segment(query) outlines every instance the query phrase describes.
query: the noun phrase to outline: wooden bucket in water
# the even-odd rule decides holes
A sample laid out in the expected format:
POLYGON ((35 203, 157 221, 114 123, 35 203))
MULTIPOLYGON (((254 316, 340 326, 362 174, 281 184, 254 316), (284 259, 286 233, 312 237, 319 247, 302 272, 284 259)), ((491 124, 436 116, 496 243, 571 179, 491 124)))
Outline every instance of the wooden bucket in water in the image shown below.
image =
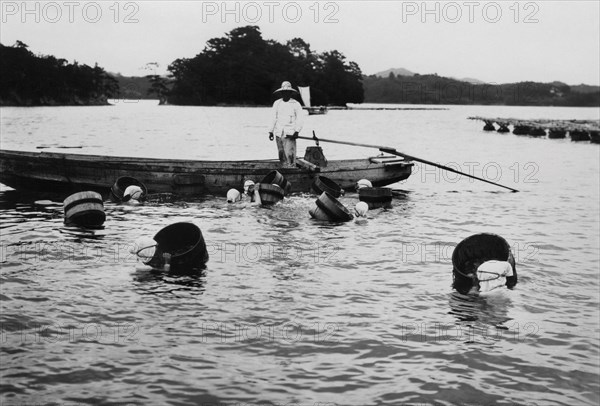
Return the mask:
POLYGON ((273 184, 277 185, 284 191, 284 195, 288 195, 291 190, 291 183, 287 181, 287 180, 282 174, 277 171, 271 171, 262 179, 261 184, 273 184))
POLYGON ((556 139, 565 138, 566 136, 566 132, 565 130, 555 129, 550 129, 548 133, 548 138, 552 139, 556 139))
POLYGON ((473 279, 465 276, 475 271, 472 269, 474 261, 483 262, 492 260, 503 261, 508 261, 511 265, 513 269, 513 277, 506 277, 506 287, 511 288, 517 284, 517 275, 515 261, 508 243, 504 238, 495 234, 487 233, 482 233, 470 236, 460 242, 455 248, 452 255, 453 273, 453 287, 459 292, 464 294, 468 293, 473 286, 473 279))
POLYGON ((284 195, 284 190, 279 186, 275 184, 261 183, 259 186, 259 193, 262 205, 267 205, 265 206, 273 205, 277 203, 283 199, 284 195))
POLYGON ((312 209, 309 210, 309 214, 310 214, 312 218, 319 220, 327 221, 331 221, 330 218, 327 213, 317 206, 312 209))
POLYGON ((571 141, 577 141, 575 142, 582 141, 587 141, 591 140, 589 135, 586 131, 578 130, 573 130, 569 132, 571 139, 571 141))
POLYGON ((138 186, 141 188, 143 192, 141 198, 137 200, 141 201, 145 199, 147 195, 147 189, 145 185, 134 177, 125 176, 117 179, 113 185, 112 185, 109 197, 112 202, 118 203, 122 202, 124 193, 127 188, 128 187, 133 185, 138 186))
POLYGON ((529 131, 529 135, 532 136, 540 137, 541 136, 546 136, 546 130, 543 128, 535 127, 531 127, 529 131))
POLYGON ((323 219, 323 213, 329 221, 344 222, 352 220, 353 216, 345 206, 327 192, 323 192, 316 201, 318 211, 308 212, 315 218, 323 219))
POLYGON ((323 176, 317 176, 312 185, 311 184, 311 188, 317 195, 321 195, 324 191, 328 193, 335 198, 339 198, 343 192, 342 188, 335 182, 332 180, 323 176))
POLYGON ((65 219, 65 223, 69 225, 75 225, 93 228, 102 226, 106 218, 102 197, 99 193, 91 191, 85 191, 76 193, 66 198, 63 203, 65 219))
POLYGON ((204 239, 200 229, 194 224, 187 222, 180 222, 169 225, 160 230, 153 238, 157 243, 155 254, 148 264, 159 269, 165 265, 165 253, 170 257, 169 263, 171 272, 183 272, 197 270, 202 268, 209 258, 204 239))
POLYGON ((529 126, 519 125, 515 125, 513 130, 513 134, 518 135, 528 135, 530 131, 530 127, 529 126))
POLYGON ((483 128, 484 131, 495 131, 496 129, 492 122, 488 121, 485 121, 485 124, 483 128))
POLYGON ((391 207, 392 201, 392 189, 388 188, 367 187, 359 188, 359 200, 367 203, 369 207, 369 210, 382 207, 387 208, 391 207))

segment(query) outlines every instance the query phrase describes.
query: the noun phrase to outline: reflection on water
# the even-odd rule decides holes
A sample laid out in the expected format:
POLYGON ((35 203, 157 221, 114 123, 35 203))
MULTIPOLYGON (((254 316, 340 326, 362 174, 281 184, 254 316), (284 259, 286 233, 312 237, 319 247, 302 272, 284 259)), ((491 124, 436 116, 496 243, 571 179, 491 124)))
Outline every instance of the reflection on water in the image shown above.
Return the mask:
POLYGON ((161 295, 166 294, 170 295, 189 294, 202 294, 204 291, 205 275, 204 271, 199 271, 194 274, 172 274, 160 269, 149 269, 146 267, 137 268, 132 275, 132 280, 137 283, 133 287, 141 294, 148 294, 161 295))
MULTIPOLYGON (((599 219, 597 146, 481 132, 466 116, 473 115, 585 118, 590 110, 455 106, 443 111, 334 111, 306 124, 325 134, 347 134, 348 139, 390 145, 445 165, 470 163, 479 170, 492 161, 503 171, 494 181, 521 189, 515 194, 418 166, 409 180, 397 185, 392 208, 371 210, 366 217, 340 224, 315 221, 308 214, 317 196, 299 193, 270 208, 225 203, 225 196, 206 196, 183 201, 167 195, 135 207, 105 202, 106 221, 102 230, 91 230, 65 226, 62 203, 66 196, 0 189, 0 320, 2 344, 1 403, 164 404, 240 403, 249 404, 534 404, 598 404, 599 305, 599 219), (463 296, 451 291, 452 248, 466 236, 489 231, 508 239, 520 272, 517 288, 479 296, 463 296), (201 228, 211 258, 201 273, 177 275, 143 265, 132 251, 139 237, 151 237, 170 223, 189 221, 201 228), (528 163, 536 165, 535 182, 526 181, 523 171, 528 163)), ((262 132, 255 120, 268 109, 223 109, 138 107, 134 109, 57 109, 2 109, 11 119, 2 123, 2 149, 41 145, 82 145, 81 153, 141 154, 221 159, 273 157, 269 147, 255 141, 262 132), (30 118, 51 115, 44 135, 33 131, 29 140, 19 136, 30 118), (78 119, 108 138, 100 140, 77 127, 78 119), (189 145, 176 141, 180 133, 199 134, 189 145), (196 122, 200 119, 216 123, 208 135, 196 122), (246 146, 239 143, 241 133, 248 135, 246 146)), ((327 158, 365 156, 373 151, 325 147, 327 158)), ((354 192, 339 199, 351 210, 358 200, 354 192)))
POLYGON ((450 314, 454 315, 459 322, 478 322, 482 324, 500 328, 511 319, 508 315, 509 310, 512 306, 512 301, 509 295, 503 290, 502 291, 487 295, 463 295, 456 292, 451 294, 449 300, 450 314))

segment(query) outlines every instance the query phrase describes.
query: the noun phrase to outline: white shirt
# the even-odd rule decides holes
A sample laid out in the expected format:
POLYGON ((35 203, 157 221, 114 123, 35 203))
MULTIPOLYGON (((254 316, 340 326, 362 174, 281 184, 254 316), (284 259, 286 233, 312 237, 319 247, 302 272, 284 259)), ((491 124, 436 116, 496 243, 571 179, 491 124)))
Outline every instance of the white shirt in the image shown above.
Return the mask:
POLYGON ((278 136, 285 135, 291 135, 295 132, 300 132, 303 124, 303 111, 299 102, 293 99, 286 102, 281 99, 279 99, 274 102, 272 110, 273 112, 273 121, 269 131, 278 136))

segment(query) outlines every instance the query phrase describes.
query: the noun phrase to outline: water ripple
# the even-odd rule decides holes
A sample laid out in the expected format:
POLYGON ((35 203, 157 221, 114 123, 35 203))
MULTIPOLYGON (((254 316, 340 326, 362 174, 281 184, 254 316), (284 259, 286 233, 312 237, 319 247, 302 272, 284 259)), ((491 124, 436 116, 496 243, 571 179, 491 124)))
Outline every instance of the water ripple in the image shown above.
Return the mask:
MULTIPOLYGON (((505 193, 464 179, 451 183, 435 180, 435 174, 417 171, 409 180, 394 187, 404 190, 387 210, 371 210, 367 217, 341 224, 313 221, 307 213, 317 197, 307 194, 294 195, 272 208, 227 204, 222 195, 132 207, 105 202, 107 220, 102 229, 88 230, 63 225, 62 194, 22 193, 0 188, 1 248, 0 256, 1 404, 49 403, 106 404, 302 404, 387 405, 410 404, 493 404, 596 405, 599 401, 599 221, 597 188, 599 169, 595 146, 524 139, 513 135, 488 137, 464 118, 476 110, 491 111, 489 107, 469 106, 438 112, 402 112, 402 127, 396 112, 332 112, 320 121, 325 130, 357 137, 375 133, 373 141, 398 146, 440 162, 464 162, 475 157, 483 162, 498 162, 507 175, 499 183, 515 182, 510 167, 537 159, 538 183, 519 182, 520 193, 505 193), (461 239, 478 232, 495 232, 510 241, 520 278, 517 288, 475 297, 451 292, 452 250, 461 239), (150 236, 176 221, 190 221, 201 227, 211 257, 204 271, 191 275, 177 275, 145 266, 130 252, 137 237, 150 236), (400 136, 391 123, 406 129, 400 136)), ((10 110, 12 127, 3 125, 3 144, 27 148, 17 130, 36 120, 26 143, 55 143, 46 137, 74 131, 69 137, 83 146, 83 152, 121 153, 142 148, 139 153, 182 157, 221 153, 200 146, 224 144, 211 133, 199 134, 193 123, 201 113, 208 123, 229 119, 240 131, 223 130, 224 142, 235 149, 240 143, 230 136, 255 127, 257 114, 267 117, 268 109, 238 109, 234 119, 228 109, 163 106, 139 111, 140 120, 130 120, 130 110, 78 108, 10 110), (91 133, 108 134, 102 142, 72 126, 58 125, 48 110, 68 121, 85 119, 91 133), (96 128, 108 121, 117 134, 96 128), (191 141, 179 144, 176 133, 191 141)), ((356 156, 358 149, 324 148, 329 158, 356 156)), ((258 158, 264 147, 244 146, 240 157, 258 158)), ((548 109, 548 116, 571 115, 580 110, 548 109)), ((358 197, 350 192, 340 200, 352 209, 358 197)), ((516 113, 522 108, 497 107, 516 113)))

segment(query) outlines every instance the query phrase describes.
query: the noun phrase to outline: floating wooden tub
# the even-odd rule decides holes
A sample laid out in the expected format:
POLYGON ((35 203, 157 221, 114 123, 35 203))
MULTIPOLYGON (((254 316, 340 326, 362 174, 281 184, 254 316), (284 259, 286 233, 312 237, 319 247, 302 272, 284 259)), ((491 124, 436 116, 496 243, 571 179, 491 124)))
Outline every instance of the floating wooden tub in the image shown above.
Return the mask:
POLYGON ((589 132, 578 130, 571 130, 573 131, 569 131, 570 136, 572 141, 577 141, 575 142, 584 141, 590 141, 590 137, 588 133, 589 132))
POLYGON ((566 131, 561 129, 550 129, 548 133, 548 138, 553 139, 558 139, 565 138, 566 136, 566 131))
POLYGON ((262 179, 261 184, 275 184, 281 187, 284 192, 284 195, 288 195, 291 190, 292 185, 287 180, 280 172, 276 171, 271 171, 262 179))
POLYGON ((319 207, 317 206, 310 210, 309 209, 309 214, 310 214, 312 218, 319 220, 327 221, 331 221, 331 220, 327 213, 319 207))
POLYGON ((339 198, 342 194, 342 189, 337 183, 330 179, 323 176, 317 176, 311 187, 314 192, 318 195, 320 195, 324 192, 328 193, 335 198, 339 198))
POLYGON ((546 136, 546 131, 544 128, 536 127, 531 127, 528 135, 537 137, 546 136))
POLYGON ((124 193, 127 187, 134 185, 135 186, 139 186, 143 191, 140 201, 145 199, 147 195, 147 189, 145 185, 141 182, 135 178, 127 176, 119 177, 112 186, 109 196, 111 201, 118 203, 122 202, 124 193))
POLYGON ((276 204, 284 198, 284 191, 279 185, 265 183, 261 183, 259 186, 259 193, 262 205, 270 206, 276 204))
POLYGON ((392 199, 392 189, 388 188, 366 187, 359 189, 359 200, 367 203, 369 207, 369 210, 382 207, 387 208, 391 207, 392 199))
POLYGON ((461 241, 455 248, 452 255, 453 273, 453 287, 459 292, 464 294, 468 293, 473 286, 473 279, 466 276, 473 271, 469 267, 471 263, 476 260, 482 262, 491 260, 508 261, 511 265, 513 269, 513 277, 506 277, 506 287, 511 288, 517 284, 517 275, 515 261, 508 242, 500 236, 488 233, 482 233, 470 236, 461 241))
POLYGON ((495 131, 496 129, 492 122, 488 121, 486 121, 484 126, 483 129, 485 131, 495 131))
POLYGON ((345 206, 327 192, 323 192, 316 201, 316 205, 319 210, 316 214, 320 216, 323 212, 329 221, 340 222, 344 222, 352 220, 353 216, 345 206))
POLYGON ((202 268, 209 258, 204 238, 200 229, 194 224, 186 222, 178 222, 165 227, 158 232, 153 238, 157 243, 156 252, 149 264, 154 267, 160 268, 164 266, 166 262, 165 254, 168 254, 169 258, 170 271, 175 272, 182 272, 196 270, 202 268))
POLYGON ((530 126, 516 125, 513 130, 513 134, 518 135, 529 135, 530 130, 530 126))
POLYGON ((63 203, 65 219, 65 223, 69 225, 76 225, 84 227, 95 228, 102 226, 106 218, 102 197, 99 193, 91 191, 83 191, 71 195, 65 199, 63 203))

